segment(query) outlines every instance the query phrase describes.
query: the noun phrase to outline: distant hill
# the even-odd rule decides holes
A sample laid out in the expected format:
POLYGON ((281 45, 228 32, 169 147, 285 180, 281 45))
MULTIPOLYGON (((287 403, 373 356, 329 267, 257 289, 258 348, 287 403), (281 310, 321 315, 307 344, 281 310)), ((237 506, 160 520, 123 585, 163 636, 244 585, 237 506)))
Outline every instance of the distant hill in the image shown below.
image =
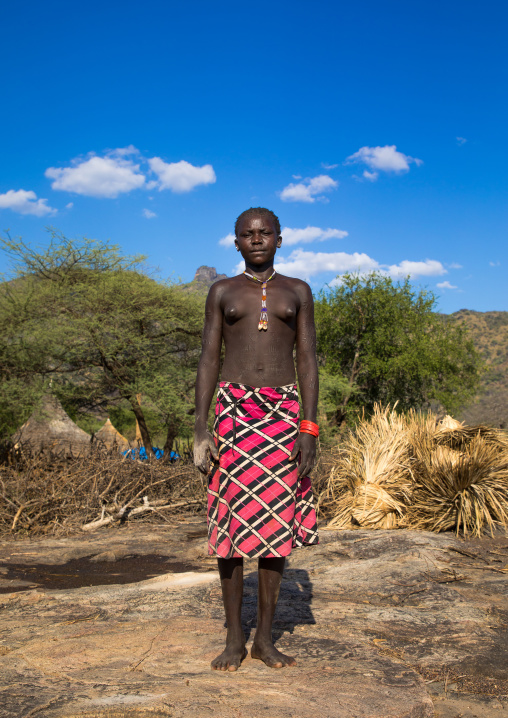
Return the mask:
POLYGON ((508 312, 502 311, 479 312, 464 309, 449 315, 451 319, 464 323, 467 327, 477 348, 482 354, 488 369, 482 380, 479 394, 475 402, 461 412, 457 417, 468 424, 485 423, 502 428, 508 428, 508 312))
POLYGON ((212 285, 219 280, 227 278, 227 274, 218 274, 215 268, 203 265, 197 269, 194 279, 190 282, 183 286, 188 289, 201 292, 207 292, 212 285))

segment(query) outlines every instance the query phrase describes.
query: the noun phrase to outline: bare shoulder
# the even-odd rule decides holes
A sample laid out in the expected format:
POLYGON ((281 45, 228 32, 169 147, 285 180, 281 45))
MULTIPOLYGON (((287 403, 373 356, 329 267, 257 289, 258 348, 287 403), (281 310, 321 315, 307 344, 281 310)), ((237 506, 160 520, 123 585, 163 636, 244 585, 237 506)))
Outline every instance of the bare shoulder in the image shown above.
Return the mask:
POLYGON ((307 304, 312 301, 312 292, 310 287, 307 282, 300 279, 279 274, 280 279, 284 281, 290 289, 296 293, 302 305, 307 304))
POLYGON ((232 277, 219 280, 212 285, 209 290, 207 298, 207 303, 212 304, 219 304, 227 291, 231 289, 236 285, 238 281, 238 277, 232 277))

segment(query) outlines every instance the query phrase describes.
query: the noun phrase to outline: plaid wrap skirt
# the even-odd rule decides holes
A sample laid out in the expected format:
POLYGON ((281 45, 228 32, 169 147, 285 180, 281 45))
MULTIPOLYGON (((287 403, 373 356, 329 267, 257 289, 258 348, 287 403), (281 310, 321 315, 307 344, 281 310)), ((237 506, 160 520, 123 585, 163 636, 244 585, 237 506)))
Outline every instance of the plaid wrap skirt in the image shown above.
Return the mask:
POLYGON ((224 558, 239 557, 281 557, 290 555, 292 548, 318 543, 317 523, 309 477, 297 478, 297 462, 289 460, 299 429, 299 405, 296 385, 256 388, 236 383, 221 382, 217 398, 214 428, 214 436, 219 452, 219 460, 213 464, 208 487, 208 524, 209 554, 224 558))

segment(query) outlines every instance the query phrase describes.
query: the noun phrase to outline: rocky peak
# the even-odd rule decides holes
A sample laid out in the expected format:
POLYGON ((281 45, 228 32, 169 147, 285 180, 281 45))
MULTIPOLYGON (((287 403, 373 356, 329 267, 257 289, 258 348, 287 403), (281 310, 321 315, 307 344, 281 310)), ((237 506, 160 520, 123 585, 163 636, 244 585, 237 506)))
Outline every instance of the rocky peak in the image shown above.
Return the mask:
POLYGON ((209 287, 216 282, 222 279, 228 278, 226 274, 218 274, 215 268, 204 265, 201 265, 197 270, 193 281, 205 286, 209 287))

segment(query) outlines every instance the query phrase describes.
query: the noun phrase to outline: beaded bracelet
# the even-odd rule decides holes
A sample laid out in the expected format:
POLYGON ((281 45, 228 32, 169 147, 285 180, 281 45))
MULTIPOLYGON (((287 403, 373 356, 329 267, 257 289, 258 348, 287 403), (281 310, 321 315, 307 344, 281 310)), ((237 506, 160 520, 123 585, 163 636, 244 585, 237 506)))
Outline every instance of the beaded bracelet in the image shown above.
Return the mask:
POLYGON ((300 423, 300 433, 307 433, 315 437, 319 437, 319 426, 315 423, 311 421, 307 420, 302 420, 300 423))

